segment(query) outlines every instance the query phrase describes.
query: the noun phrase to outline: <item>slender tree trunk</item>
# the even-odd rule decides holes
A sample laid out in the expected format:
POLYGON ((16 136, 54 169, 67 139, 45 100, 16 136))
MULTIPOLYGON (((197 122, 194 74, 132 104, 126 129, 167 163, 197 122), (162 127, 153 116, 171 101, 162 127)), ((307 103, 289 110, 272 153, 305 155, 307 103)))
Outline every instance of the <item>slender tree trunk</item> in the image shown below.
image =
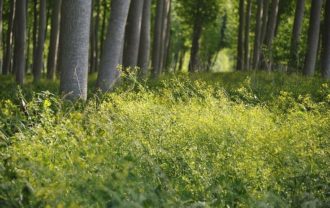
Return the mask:
POLYGON ((2 39, 3 27, 3 0, 0 0, 0 70, 2 69, 3 59, 3 43, 2 39))
POLYGON ((50 44, 49 49, 48 59, 47 72, 47 79, 52 80, 55 78, 55 74, 57 66, 58 48, 59 37, 60 31, 60 17, 62 0, 57 0, 53 2, 53 8, 51 20, 50 44))
POLYGON ((245 30, 245 38, 244 55, 244 65, 247 71, 248 70, 250 69, 250 22, 252 7, 252 0, 248 0, 247 5, 246 11, 245 30))
POLYGON ((43 67, 44 51, 45 38, 46 30, 47 19, 46 14, 47 13, 46 0, 40 0, 39 17, 38 39, 36 50, 36 53, 34 58, 33 67, 34 82, 38 82, 40 81, 43 67))
POLYGON ((268 27, 267 29, 267 27, 269 19, 269 8, 270 0, 263 0, 263 7, 262 24, 261 40, 260 43, 262 44, 264 43, 266 36, 268 27))
POLYGON ((2 70, 3 75, 8 75, 11 70, 12 57, 13 41, 14 20, 15 18, 15 8, 16 0, 12 0, 11 2, 10 0, 10 10, 8 18, 8 27, 6 41, 6 47, 4 57, 4 62, 2 70))
POLYGON ((169 7, 167 17, 166 30, 164 31, 165 33, 165 44, 163 60, 163 66, 162 68, 166 69, 168 72, 169 68, 169 57, 171 41, 171 8, 171 1, 169 1, 169 7))
POLYGON ((191 52, 189 66, 189 72, 196 72, 198 67, 198 58, 199 46, 199 42, 202 32, 202 25, 199 19, 200 18, 196 18, 193 29, 193 33, 192 42, 191 52))
POLYGON ((80 99, 87 100, 88 65, 88 61, 90 29, 91 5, 91 0, 64 0, 62 3, 62 9, 61 18, 66 21, 61 21, 59 49, 59 67, 61 70, 61 78, 60 85, 61 93, 67 97, 65 98, 72 100, 81 98, 80 99))
MULTIPOLYGON (((33 62, 36 55, 37 50, 38 32, 37 34, 38 30, 38 0, 33 0, 33 38, 32 36, 33 47, 32 62, 33 62)), ((16 0, 18 1, 20 0, 16 0)), ((32 67, 33 69, 33 66, 32 67)))
POLYGON ((125 44, 123 56, 123 65, 125 68, 128 67, 133 67, 137 66, 138 58, 139 47, 140 43, 141 27, 143 8, 144 0, 138 0, 140 1, 133 0, 130 7, 127 22, 125 40, 125 44))
POLYGON ((26 52, 26 5, 26 0, 21 0, 16 2, 16 15, 15 23, 16 27, 15 40, 14 64, 14 69, 16 76, 16 82, 21 85, 25 84, 24 83, 24 81, 26 62, 25 56, 26 52))
POLYGON ((271 9, 271 11, 267 27, 267 31, 265 39, 265 43, 268 50, 269 57, 269 60, 265 62, 266 63, 266 69, 271 72, 273 59, 272 52, 272 47, 273 41, 275 34, 276 25, 277 19, 278 14, 279 0, 272 0, 271 9))
MULTIPOLYGON (((296 8, 295 15, 294 24, 292 32, 291 42, 290 53, 290 68, 298 68, 299 64, 298 62, 299 58, 298 55, 299 47, 299 43, 302 27, 304 18, 305 6, 305 0, 297 0, 296 3, 296 8)), ((292 71, 292 69, 289 70, 292 71)))
POLYGON ((160 57, 159 64, 160 74, 162 73, 165 65, 165 57, 167 48, 166 44, 167 38, 167 27, 169 27, 169 17, 170 13, 171 1, 169 0, 165 0, 164 2, 162 22, 161 37, 160 53, 160 57))
POLYGON ((102 52, 102 56, 100 66, 100 71, 98 75, 97 86, 100 89, 104 92, 112 90, 116 82, 120 78, 120 73, 117 68, 120 63, 120 57, 122 54, 122 50, 124 42, 125 30, 128 14, 130 4, 131 0, 111 0, 111 9, 110 20, 109 24, 108 31, 104 45, 104 51, 102 52))
POLYGON ((330 0, 326 0, 325 12, 324 27, 324 36, 322 61, 323 77, 327 79, 330 79, 330 0))
POLYGON ((94 72, 98 71, 99 65, 99 52, 100 48, 99 29, 100 16, 101 10, 101 5, 100 0, 96 0, 96 7, 97 7, 96 11, 97 13, 95 19, 94 35, 95 39, 94 57, 95 60, 93 62, 94 64, 93 69, 94 67, 94 72))
POLYGON ((157 3, 157 7, 155 24, 154 29, 154 35, 152 55, 152 74, 153 78, 158 78, 161 72, 160 65, 161 44, 162 30, 162 20, 164 8, 164 1, 166 0, 158 0, 157 3))
MULTIPOLYGON (((103 1, 102 6, 103 11, 102 22, 101 29, 100 46, 100 51, 103 52, 105 37, 106 39, 106 31, 107 19, 106 21, 107 17, 107 10, 108 12, 107 4, 107 0, 101 0, 103 1)), ((102 57, 102 54, 101 55, 102 57)))
POLYGON ((261 41, 262 25, 263 7, 263 0, 258 0, 258 6, 256 18, 255 37, 254 44, 253 63, 253 67, 256 71, 259 67, 260 58, 261 48, 261 41))
POLYGON ((151 0, 144 0, 143 16, 142 20, 141 31, 140 43, 139 50, 138 65, 141 69, 141 77, 144 78, 147 76, 148 72, 149 61, 150 51, 150 38, 151 18, 151 0))
POLYGON ((241 71, 245 68, 244 63, 244 10, 245 2, 244 0, 240 0, 239 7, 239 28, 238 37, 237 54, 237 64, 236 69, 237 71, 241 71))
POLYGON ((308 36, 307 51, 305 60, 305 64, 303 72, 304 75, 313 75, 315 71, 315 67, 316 63, 318 48, 319 39, 320 27, 320 23, 322 4, 323 0, 313 0, 312 2, 310 18, 310 22, 308 36))

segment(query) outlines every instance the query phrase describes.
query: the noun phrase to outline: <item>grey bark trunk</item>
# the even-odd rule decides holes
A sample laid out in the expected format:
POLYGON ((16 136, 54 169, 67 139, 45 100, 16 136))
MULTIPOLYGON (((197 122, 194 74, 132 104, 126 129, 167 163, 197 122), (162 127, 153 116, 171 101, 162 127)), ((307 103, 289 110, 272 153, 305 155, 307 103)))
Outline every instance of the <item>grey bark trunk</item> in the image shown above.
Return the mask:
POLYGON ((3 46, 2 42, 3 44, 2 40, 3 26, 3 0, 0 0, 0 70, 2 69, 3 59, 3 46))
POLYGON ((247 5, 246 11, 245 30, 245 38, 244 55, 244 63, 246 70, 249 70, 250 68, 250 33, 250 23, 252 7, 252 0, 248 0, 247 5))
POLYGON ((262 45, 264 42, 266 37, 267 31, 267 27, 269 16, 269 8, 270 0, 263 0, 263 7, 262 24, 261 41, 260 41, 262 45))
POLYGON ((57 0, 53 2, 53 7, 51 23, 51 27, 50 42, 48 58, 47 73, 47 78, 51 80, 55 79, 55 74, 57 65, 58 49, 59 36, 60 30, 60 16, 61 6, 62 0, 57 0))
POLYGON ((138 65, 141 69, 141 75, 140 73, 141 78, 145 78, 147 76, 148 72, 149 61, 150 51, 150 40, 151 16, 151 0, 144 0, 143 17, 142 19, 141 30, 140 45, 139 50, 138 65))
POLYGON ((127 20, 130 3, 130 0, 112 0, 111 4, 111 8, 110 21, 108 31, 104 45, 104 49, 102 55, 99 74, 98 73, 97 87, 104 92, 112 90, 116 82, 120 78, 120 73, 117 68, 120 63, 122 53, 122 49, 124 42, 125 28, 127 20))
POLYGON ((152 59, 152 74, 153 78, 157 78, 160 74, 161 71, 160 66, 160 57, 162 32, 162 20, 164 8, 164 1, 166 0, 158 0, 157 5, 156 17, 154 29, 154 38, 153 42, 152 59))
POLYGON ((60 86, 61 92, 65 97, 67 99, 73 100, 78 99, 87 100, 88 65, 88 61, 90 29, 91 3, 91 0, 63 0, 62 5, 61 18, 66 21, 61 21, 59 49, 59 66, 61 73, 61 77, 60 86))
POLYGON ((162 20, 161 38, 160 53, 160 57, 159 64, 160 74, 162 73, 165 66, 166 59, 165 61, 165 59, 167 47, 167 34, 168 30, 167 29, 169 26, 169 16, 170 12, 171 2, 170 0, 165 0, 163 10, 164 8, 162 20))
POLYGON ((198 58, 199 46, 199 42, 202 32, 202 25, 199 20, 199 18, 196 18, 193 30, 192 44, 191 51, 189 66, 189 72, 196 72, 198 67, 198 58))
POLYGON ((46 0, 40 0, 39 17, 38 39, 35 57, 34 58, 33 68, 34 82, 38 82, 40 81, 43 67, 43 61, 44 57, 43 56, 45 40, 46 29, 47 19, 46 14, 47 10, 46 4, 46 0))
POLYGON ((239 27, 238 38, 237 55, 237 64, 236 69, 237 71, 241 71, 245 68, 244 65, 244 10, 245 2, 244 0, 240 0, 239 7, 239 27))
POLYGON ((275 34, 276 25, 277 19, 278 14, 279 0, 272 0, 271 9, 271 11, 267 27, 267 33, 265 39, 265 43, 268 50, 268 59, 266 62, 266 69, 269 71, 273 70, 272 69, 273 56, 272 55, 272 47, 273 41, 275 34))
POLYGON ((16 0, 12 0, 10 3, 10 10, 8 20, 8 27, 6 41, 6 47, 4 57, 4 62, 2 70, 2 74, 5 75, 9 74, 10 70, 11 71, 12 62, 12 58, 13 40, 14 20, 15 18, 15 8, 16 0))
POLYGON ((263 0, 258 0, 258 6, 256 18, 255 37, 254 43, 253 62, 253 67, 256 71, 259 67, 260 58, 261 48, 261 41, 262 25, 263 7, 263 0))
POLYGON ((330 0, 327 0, 326 3, 325 9, 324 30, 324 36, 322 61, 323 77, 327 79, 330 79, 330 0))
POLYGON ((137 66, 138 58, 139 47, 140 43, 141 27, 143 8, 144 0, 133 0, 130 6, 126 29, 125 44, 123 58, 123 66, 126 67, 133 67, 137 66))
POLYGON ((294 24, 292 32, 291 42, 290 53, 290 71, 293 71, 292 67, 293 68, 298 68, 299 64, 298 62, 299 58, 298 55, 299 47, 299 43, 302 27, 304 18, 305 6, 305 0, 297 0, 296 4, 296 8, 295 15, 294 24))
POLYGON ((313 0, 312 2, 310 18, 310 22, 308 36, 307 51, 305 60, 305 64, 303 72, 303 74, 308 76, 314 74, 318 50, 319 37, 320 29, 320 23, 322 4, 323 0, 313 0))
POLYGON ((26 52, 26 5, 26 0, 16 1, 16 15, 15 23, 16 27, 15 40, 14 64, 14 68, 16 76, 16 82, 21 85, 25 84, 24 83, 24 81, 26 62, 25 56, 26 52))

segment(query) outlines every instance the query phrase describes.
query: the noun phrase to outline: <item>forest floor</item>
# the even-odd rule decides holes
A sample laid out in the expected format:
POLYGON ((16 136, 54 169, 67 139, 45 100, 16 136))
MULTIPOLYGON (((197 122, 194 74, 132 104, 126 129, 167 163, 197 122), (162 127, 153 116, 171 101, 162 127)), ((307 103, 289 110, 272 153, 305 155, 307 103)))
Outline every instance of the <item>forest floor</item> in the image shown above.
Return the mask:
MULTIPOLYGON (((101 95, 91 88, 89 100, 85 103, 67 103, 58 98, 57 93, 58 83, 41 82, 37 87, 29 83, 20 90, 6 77, 0 77, 0 207, 92 207, 305 207, 330 207, 330 82, 316 78, 308 78, 295 75, 256 73, 227 73, 225 74, 213 74, 173 75, 164 77, 160 80, 146 83, 140 83, 130 76, 123 81, 122 86, 113 93, 101 95)), ((95 82, 93 77, 89 85, 93 86, 95 82)))

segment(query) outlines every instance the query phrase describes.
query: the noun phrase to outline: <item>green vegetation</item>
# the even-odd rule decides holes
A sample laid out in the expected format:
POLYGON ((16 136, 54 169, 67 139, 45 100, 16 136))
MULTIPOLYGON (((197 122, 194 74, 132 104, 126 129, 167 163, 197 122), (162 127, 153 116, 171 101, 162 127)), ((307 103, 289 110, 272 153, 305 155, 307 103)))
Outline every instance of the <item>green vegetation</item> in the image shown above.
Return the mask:
POLYGON ((328 207, 330 203, 329 197, 330 187, 330 86, 328 82, 315 78, 306 78, 281 74, 251 73, 215 74, 168 75, 160 81, 140 84, 129 76, 122 87, 112 94, 96 95, 86 102, 66 103, 57 97, 57 83, 41 82, 38 86, 30 85, 24 86, 24 91, 17 90, 7 77, 0 78, 0 143, 1 147, 0 178, 0 207, 122 207, 328 207))

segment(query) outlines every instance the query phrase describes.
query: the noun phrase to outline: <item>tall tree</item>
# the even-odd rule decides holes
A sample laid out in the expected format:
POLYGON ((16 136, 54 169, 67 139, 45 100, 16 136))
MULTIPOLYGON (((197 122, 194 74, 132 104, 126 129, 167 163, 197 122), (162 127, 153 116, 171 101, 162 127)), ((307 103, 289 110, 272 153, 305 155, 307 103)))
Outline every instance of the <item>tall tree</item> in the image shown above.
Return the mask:
POLYGON ((5 76, 6 75, 11 71, 12 65, 12 60, 13 42, 13 37, 14 25, 15 13, 16 6, 15 8, 16 0, 12 0, 11 2, 10 0, 10 9, 8 17, 8 27, 6 37, 6 47, 4 55, 4 63, 2 68, 2 72, 5 76))
POLYGON ((303 22, 304 18, 305 6, 305 0, 296 0, 296 8, 295 13, 294 24, 292 32, 291 42, 290 53, 290 64, 289 62, 290 67, 290 71, 292 71, 292 68, 297 68, 299 64, 298 61, 299 60, 298 55, 299 42, 302 29, 303 22))
POLYGON ((126 29, 125 42, 123 58, 123 66, 126 67, 132 67, 137 66, 140 41, 141 29, 142 17, 144 0, 135 1, 133 0, 131 3, 128 16, 126 29))
POLYGON ((258 0, 256 20, 255 35, 254 45, 253 60, 253 67, 255 70, 259 68, 260 57, 261 51, 261 47, 262 25, 263 7, 263 0, 258 0))
POLYGON ((162 28, 162 19, 164 10, 165 0, 158 0, 157 3, 156 16, 154 28, 154 38, 153 42, 152 59, 152 74, 153 78, 157 78, 160 74, 161 69, 160 68, 160 64, 161 48, 162 28))
POLYGON ((322 65, 323 73, 323 77, 327 79, 330 79, 330 0, 326 0, 325 12, 324 27, 323 37, 324 37, 323 46, 322 65))
POLYGON ((272 54, 272 47, 273 41, 275 34, 276 25, 277 19, 278 14, 279 0, 272 0, 271 6, 271 10, 267 27, 267 32, 265 38, 265 44, 267 48, 269 56, 268 59, 266 67, 269 72, 272 68, 272 63, 273 59, 272 54))
POLYGON ((57 65, 58 50, 58 46, 60 30, 60 20, 61 6, 62 0, 57 0, 52 3, 53 8, 52 11, 51 24, 50 41, 48 57, 47 68, 47 79, 51 79, 50 80, 54 79, 57 65))
POLYGON ((38 38, 35 56, 34 55, 33 69, 34 81, 37 82, 40 80, 42 72, 43 66, 43 62, 44 58, 43 56, 44 52, 44 48, 46 31, 47 17, 46 18, 47 11, 46 0, 40 0, 39 15, 39 21, 38 34, 38 38))
POLYGON ((303 73, 305 75, 313 75, 315 71, 316 60, 317 58, 319 40, 321 12, 323 0, 313 0, 312 2, 310 18, 309 27, 307 49, 304 68, 303 73))
POLYGON ((247 71, 248 70, 250 69, 250 27, 251 23, 250 22, 251 18, 252 4, 252 0, 248 0, 246 10, 245 28, 245 32, 244 53, 244 65, 247 71))
POLYGON ((26 19, 26 0, 16 1, 16 13, 15 26, 16 24, 15 41, 14 62, 14 69, 16 76, 16 82, 21 85, 24 83, 25 70, 26 64, 25 53, 26 55, 26 24, 27 26, 26 19))
POLYGON ((3 59, 3 47, 2 43, 3 43, 2 39, 3 27, 3 0, 0 0, 0 69, 2 69, 3 59))
POLYGON ((61 21, 59 49, 59 67, 61 71, 61 78, 60 85, 61 93, 65 95, 67 99, 79 99, 87 100, 88 64, 88 60, 90 29, 91 5, 91 0, 64 0, 62 3, 62 18, 66 21, 61 21))
POLYGON ((162 14, 163 14, 161 26, 162 27, 161 32, 161 39, 160 52, 160 56, 159 65, 161 74, 165 66, 166 58, 166 53, 168 49, 168 43, 170 36, 168 29, 170 26, 170 14, 171 4, 171 0, 165 0, 164 2, 164 6, 163 8, 164 10, 162 14))
POLYGON ((117 68, 120 62, 124 40, 125 30, 128 14, 130 4, 131 0, 111 0, 111 9, 110 20, 107 34, 102 54, 100 66, 100 70, 98 76, 97 83, 97 87, 104 92, 106 92, 113 89, 114 85, 119 78, 120 74, 117 68))
POLYGON ((245 0, 240 0, 239 7, 239 25, 238 40, 237 47, 238 45, 237 52, 237 63, 236 70, 240 71, 244 69, 245 68, 244 63, 244 21, 244 13, 245 0))
POLYGON ((141 33, 139 51, 138 61, 138 65, 141 69, 141 77, 146 77, 148 72, 149 61, 150 51, 150 42, 151 14, 151 0, 144 0, 143 14, 141 28, 141 33))

